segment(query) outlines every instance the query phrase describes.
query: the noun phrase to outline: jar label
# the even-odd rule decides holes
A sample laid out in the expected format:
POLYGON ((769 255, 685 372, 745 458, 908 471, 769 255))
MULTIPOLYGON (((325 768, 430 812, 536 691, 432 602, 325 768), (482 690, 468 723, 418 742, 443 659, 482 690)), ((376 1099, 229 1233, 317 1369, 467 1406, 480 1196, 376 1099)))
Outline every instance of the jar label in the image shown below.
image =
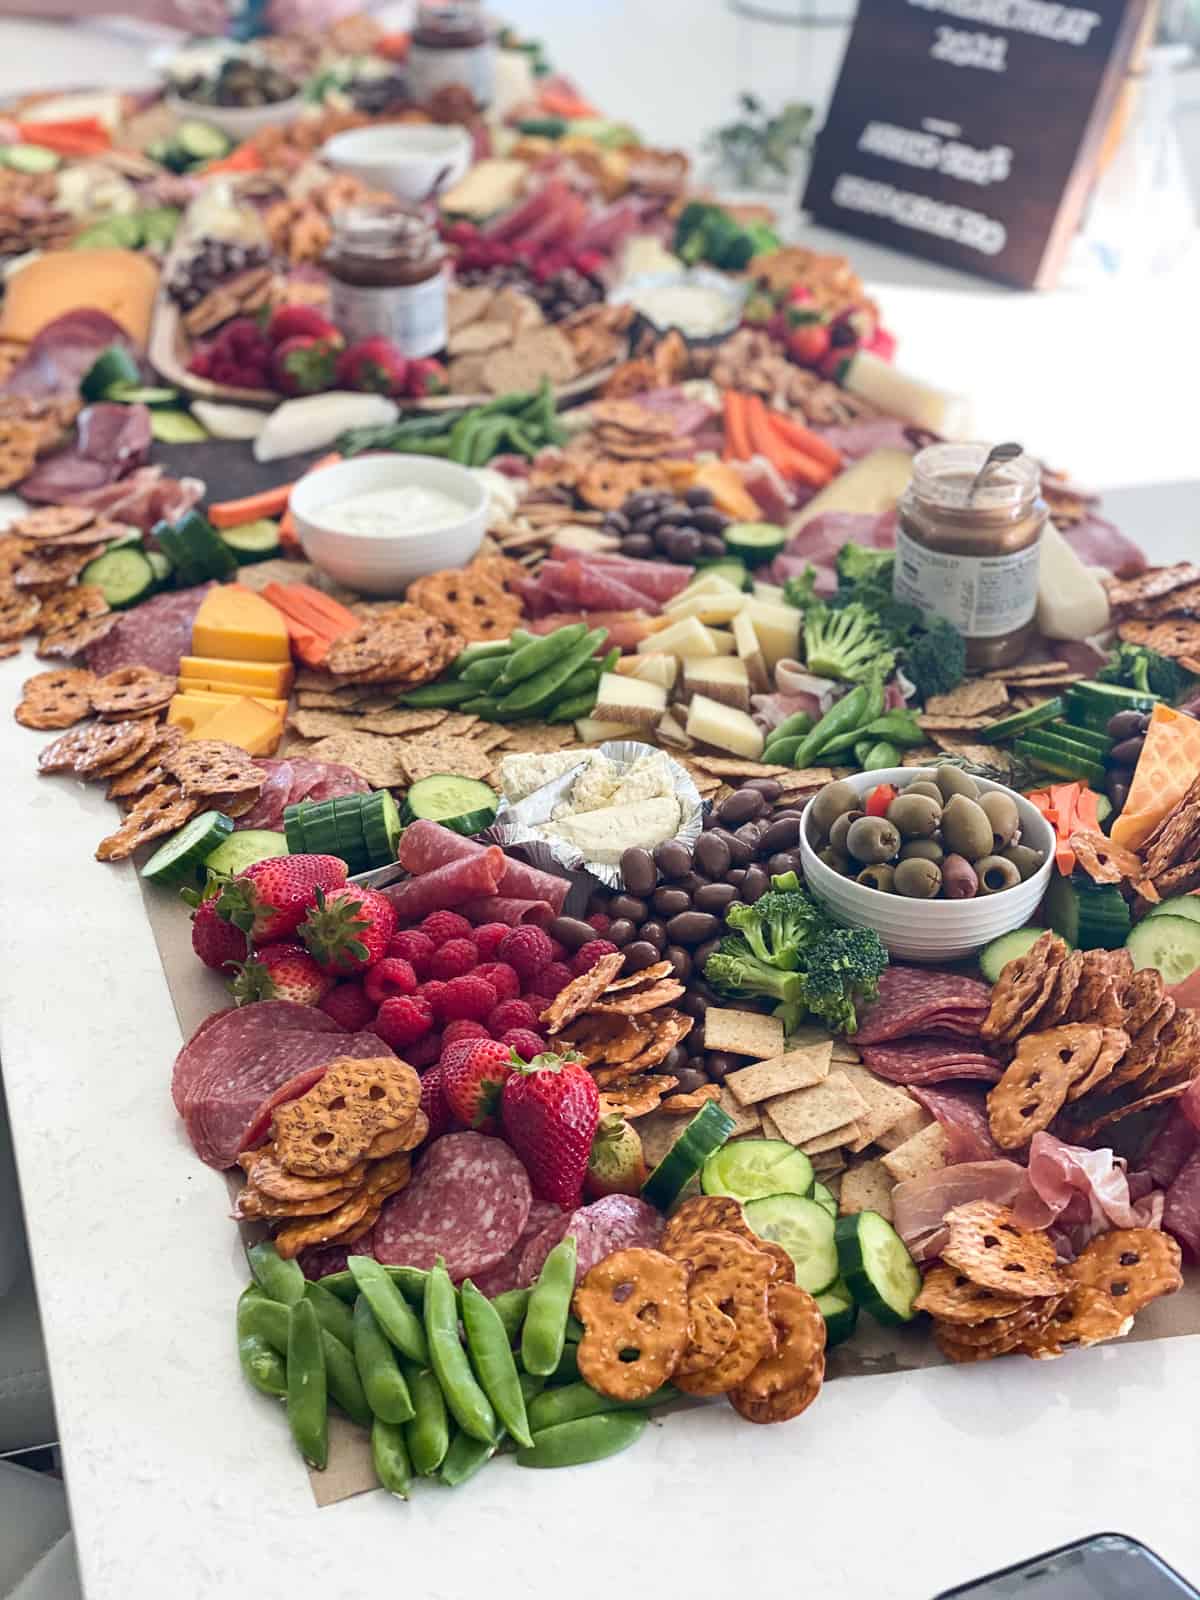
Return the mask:
POLYGON ((1015 553, 979 557, 934 550, 914 541, 900 526, 895 535, 894 597, 919 609, 926 619, 936 614, 951 623, 965 638, 994 638, 1014 632, 1031 621, 1036 610, 1040 561, 1040 540, 1015 553))
POLYGON ((415 43, 410 46, 407 67, 409 94, 418 103, 426 103, 438 89, 451 86, 465 87, 471 94, 477 106, 485 107, 490 104, 494 93, 495 51, 489 42, 461 47, 431 48, 415 43))
POLYGON ((374 336, 381 335, 396 345, 407 358, 431 356, 445 347, 447 337, 447 293, 445 272, 439 271, 425 281, 407 286, 368 287, 345 284, 331 278, 330 315, 349 343, 374 336))

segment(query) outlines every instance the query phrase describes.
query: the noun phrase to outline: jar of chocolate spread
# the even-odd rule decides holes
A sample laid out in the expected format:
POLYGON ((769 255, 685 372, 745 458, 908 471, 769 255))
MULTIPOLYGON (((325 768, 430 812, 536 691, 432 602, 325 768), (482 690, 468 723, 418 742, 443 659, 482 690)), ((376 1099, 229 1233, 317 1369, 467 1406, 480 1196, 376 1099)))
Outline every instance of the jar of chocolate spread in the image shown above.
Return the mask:
POLYGON ((333 219, 333 238, 323 260, 331 281, 330 315, 349 343, 379 334, 393 342, 406 357, 417 358, 435 354, 445 346, 447 335, 447 285, 444 254, 434 226, 419 214, 396 206, 362 204, 337 213, 333 219))
POLYGON ((984 444, 944 444, 928 446, 915 457, 911 482, 900 503, 894 571, 894 597, 920 609, 926 618, 938 615, 953 624, 967 641, 967 666, 977 670, 1009 665, 1021 658, 1033 629, 1037 602, 1042 533, 1048 509, 1040 494, 1040 466, 1015 446, 980 475, 990 451, 984 444))
POLYGON ((450 85, 465 87, 471 94, 478 109, 486 108, 493 99, 495 72, 495 45, 491 30, 478 4, 452 2, 419 5, 406 60, 406 70, 410 97, 419 104, 427 104, 437 90, 450 85))

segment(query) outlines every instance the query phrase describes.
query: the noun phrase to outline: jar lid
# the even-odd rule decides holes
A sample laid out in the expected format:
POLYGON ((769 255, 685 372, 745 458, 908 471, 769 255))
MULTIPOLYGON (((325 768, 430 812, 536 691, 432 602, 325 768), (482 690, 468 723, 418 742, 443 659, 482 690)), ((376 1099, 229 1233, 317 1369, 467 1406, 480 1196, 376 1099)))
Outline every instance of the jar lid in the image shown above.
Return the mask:
POLYGON ((1034 498, 1040 490, 1041 470, 1039 463, 1026 453, 995 464, 977 489, 971 494, 972 485, 988 457, 990 446, 982 443, 943 443, 927 446, 914 457, 912 491, 926 504, 952 510, 988 511, 1019 507, 1034 498))

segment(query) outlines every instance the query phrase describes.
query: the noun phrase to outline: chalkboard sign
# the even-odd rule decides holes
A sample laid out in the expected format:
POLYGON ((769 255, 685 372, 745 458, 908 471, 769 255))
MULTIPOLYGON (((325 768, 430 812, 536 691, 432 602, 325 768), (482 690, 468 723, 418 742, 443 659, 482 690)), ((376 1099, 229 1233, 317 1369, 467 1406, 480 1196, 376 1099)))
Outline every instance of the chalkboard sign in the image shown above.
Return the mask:
POLYGON ((803 203, 817 221, 947 265, 1023 287, 1048 287, 1053 283, 1090 191, 1108 127, 1151 0, 1085 0, 1079 5, 1051 0, 861 0, 824 130, 819 137, 803 203))

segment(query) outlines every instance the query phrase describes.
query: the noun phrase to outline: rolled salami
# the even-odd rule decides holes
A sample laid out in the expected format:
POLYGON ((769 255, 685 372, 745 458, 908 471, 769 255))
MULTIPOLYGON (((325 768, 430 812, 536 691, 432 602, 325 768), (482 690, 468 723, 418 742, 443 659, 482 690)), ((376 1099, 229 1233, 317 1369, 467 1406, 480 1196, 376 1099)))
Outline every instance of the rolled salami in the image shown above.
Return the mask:
POLYGON ((417 869, 404 862, 414 876, 381 892, 392 902, 400 925, 418 922, 429 913, 462 905, 466 902, 496 895, 502 878, 506 859, 499 846, 476 847, 478 852, 446 858, 443 863, 417 869))
POLYGON ((475 924, 502 923, 512 927, 529 924, 545 929, 556 915, 553 905, 547 900, 533 900, 497 895, 465 903, 459 908, 464 915, 475 924))
MULTIPOLYGON (((401 864, 414 874, 426 874, 451 862, 476 856, 488 848, 436 823, 422 819, 410 825, 401 838, 398 854, 401 864)), ((504 869, 497 892, 503 897, 530 900, 544 900, 550 903, 556 915, 560 913, 570 886, 567 880, 504 856, 504 869)))

